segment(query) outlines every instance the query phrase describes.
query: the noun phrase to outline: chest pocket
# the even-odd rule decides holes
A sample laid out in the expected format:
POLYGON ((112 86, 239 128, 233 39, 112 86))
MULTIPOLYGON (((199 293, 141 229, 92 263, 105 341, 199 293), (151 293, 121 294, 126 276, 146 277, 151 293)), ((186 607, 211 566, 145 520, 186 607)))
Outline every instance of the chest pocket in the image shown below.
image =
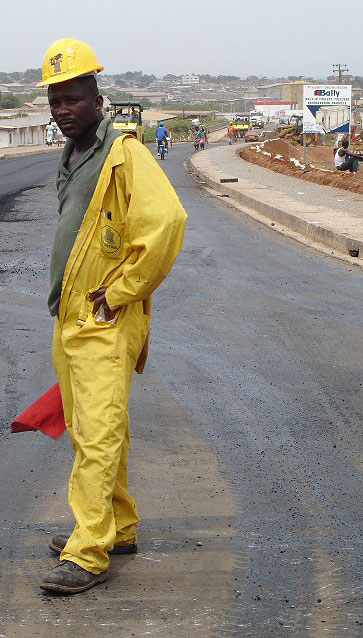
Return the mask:
POLYGON ((120 223, 114 222, 106 218, 101 220, 100 245, 102 253, 109 258, 113 258, 120 259, 123 252, 123 245, 124 223, 120 223))

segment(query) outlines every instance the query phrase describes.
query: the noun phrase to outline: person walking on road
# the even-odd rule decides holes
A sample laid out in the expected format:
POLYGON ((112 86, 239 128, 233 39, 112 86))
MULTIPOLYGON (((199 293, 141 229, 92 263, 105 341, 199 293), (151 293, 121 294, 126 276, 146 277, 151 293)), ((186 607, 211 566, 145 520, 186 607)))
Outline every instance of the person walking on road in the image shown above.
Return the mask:
POLYGON ((232 145, 234 140, 235 140, 235 129, 232 121, 231 120, 227 129, 227 134, 229 142, 229 145, 232 145))
POLYGON ((199 135, 200 135, 200 139, 199 144, 200 150, 204 150, 205 148, 206 139, 206 135, 204 127, 202 125, 199 135))
POLYGON ((193 141, 194 151, 197 152, 200 150, 200 131, 199 126, 195 126, 195 128, 193 134, 193 141))
POLYGON ((52 539, 50 548, 60 556, 59 564, 45 574, 40 583, 41 589, 64 594, 83 592, 106 579, 110 553, 131 554, 137 551, 136 530, 139 520, 134 500, 128 491, 127 464, 129 441, 128 416, 128 395, 134 369, 140 374, 146 361, 152 293, 169 272, 181 247, 186 215, 174 190, 148 150, 134 137, 115 130, 108 119, 103 119, 102 110, 103 101, 97 88, 96 74, 102 70, 92 49, 74 38, 56 41, 49 49, 43 61, 41 86, 47 86, 51 114, 67 139, 59 167, 57 182, 60 215, 51 255, 49 309, 54 318, 53 361, 61 392, 65 421, 75 457, 69 485, 69 503, 75 519, 75 527, 70 537, 60 534, 52 539))
POLYGON ((348 171, 348 170, 352 173, 358 173, 358 165, 359 161, 363 161, 363 156, 351 153, 347 150, 349 146, 349 140, 344 138, 341 148, 338 149, 335 155, 335 160, 334 158, 335 165, 338 171, 348 171))
POLYGON ((52 146, 54 134, 54 129, 51 121, 49 121, 45 128, 46 134, 46 142, 47 146, 52 146))

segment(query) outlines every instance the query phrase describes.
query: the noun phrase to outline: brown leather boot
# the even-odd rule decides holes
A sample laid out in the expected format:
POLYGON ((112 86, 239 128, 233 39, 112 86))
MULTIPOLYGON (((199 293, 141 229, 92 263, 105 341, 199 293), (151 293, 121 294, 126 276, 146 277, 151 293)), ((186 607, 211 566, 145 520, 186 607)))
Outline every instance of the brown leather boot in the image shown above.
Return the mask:
MULTIPOLYGON (((53 552, 59 555, 64 548, 69 539, 69 535, 64 534, 60 534, 54 537, 53 537, 49 547, 53 552)), ((114 547, 109 553, 113 555, 116 554, 132 554, 137 553, 137 543, 120 543, 114 546, 114 547)))
POLYGON ((105 571, 97 575, 85 570, 76 564, 65 560, 59 563, 56 567, 48 571, 39 585, 42 589, 56 593, 65 594, 71 594, 80 593, 89 589, 100 583, 104 582, 107 578, 108 572, 105 571))

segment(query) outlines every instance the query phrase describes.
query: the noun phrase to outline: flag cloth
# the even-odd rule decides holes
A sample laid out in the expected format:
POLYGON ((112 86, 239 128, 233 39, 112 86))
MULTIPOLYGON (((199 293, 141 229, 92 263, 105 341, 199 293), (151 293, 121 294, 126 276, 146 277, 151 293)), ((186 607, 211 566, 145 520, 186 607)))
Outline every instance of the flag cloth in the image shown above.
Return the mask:
POLYGON ((39 430, 54 440, 60 437, 66 428, 60 391, 58 382, 14 420, 11 426, 11 433, 39 430))

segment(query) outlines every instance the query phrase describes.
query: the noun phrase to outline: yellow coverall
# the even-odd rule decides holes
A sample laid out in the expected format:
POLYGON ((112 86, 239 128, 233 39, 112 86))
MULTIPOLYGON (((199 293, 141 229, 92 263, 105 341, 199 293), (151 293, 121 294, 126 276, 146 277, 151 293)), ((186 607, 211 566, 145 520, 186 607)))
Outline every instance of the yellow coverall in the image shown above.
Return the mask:
POLYGON ((97 574, 107 569, 109 563, 108 552, 117 544, 136 541, 135 525, 139 522, 134 501, 127 491, 127 462, 129 442, 128 419, 128 394, 134 369, 141 373, 146 359, 151 305, 151 294, 169 272, 181 247, 186 215, 173 188, 147 149, 134 138, 123 136, 116 139, 106 159, 93 196, 68 260, 63 279, 59 315, 55 321, 53 345, 53 361, 61 391, 66 424, 75 455, 69 486, 69 503, 76 521, 75 528, 60 558, 74 562, 90 572, 97 574), (106 299, 116 318, 114 324, 96 320, 87 294, 103 286, 107 286, 106 299))

